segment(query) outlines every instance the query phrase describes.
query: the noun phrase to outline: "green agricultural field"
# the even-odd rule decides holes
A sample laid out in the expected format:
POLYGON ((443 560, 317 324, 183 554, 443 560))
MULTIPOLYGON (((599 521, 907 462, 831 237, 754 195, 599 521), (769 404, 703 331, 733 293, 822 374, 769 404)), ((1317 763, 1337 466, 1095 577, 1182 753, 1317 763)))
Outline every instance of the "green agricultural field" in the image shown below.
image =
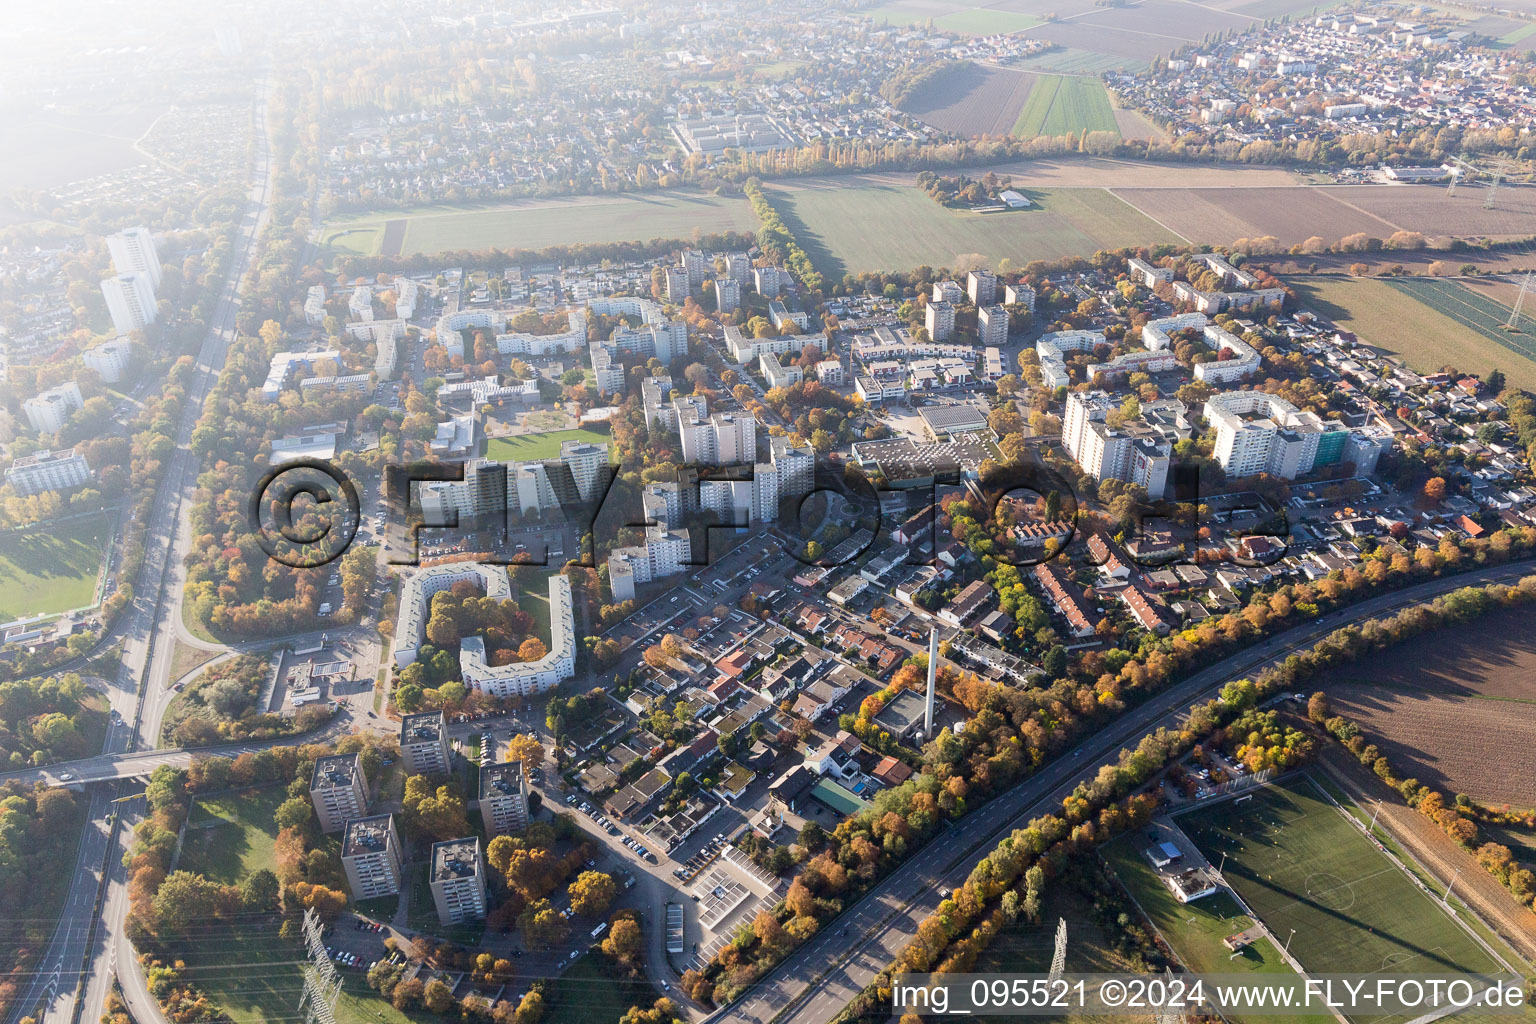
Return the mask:
POLYGON ((1523 26, 1501 37, 1497 42, 1504 45, 1513 45, 1536 33, 1536 23, 1531 23, 1523 26))
POLYGON ((1178 239, 1108 191, 1097 189, 1021 190, 1037 204, 1034 209, 984 214, 943 208, 914 187, 851 181, 843 186, 827 188, 788 188, 773 191, 771 199, 819 269, 832 278, 868 271, 905 270, 924 264, 936 267, 951 266, 960 254, 978 253, 994 264, 1005 256, 1020 266, 1034 259, 1049 260, 1132 244, 1178 243, 1178 239))
POLYGON ((1041 19, 1029 14, 986 7, 955 9, 946 4, 898 2, 860 12, 877 24, 896 26, 933 23, 937 29, 975 35, 987 35, 1018 32, 1040 23, 1041 19))
POLYGON ((1508 334, 1495 325, 1508 315, 1497 304, 1455 283, 1428 279, 1392 280, 1322 276, 1288 278, 1303 305, 1331 319, 1342 329, 1356 333, 1365 344, 1402 357, 1416 372, 1435 372, 1447 365, 1482 376, 1494 368, 1502 370, 1512 385, 1536 390, 1536 340, 1525 330, 1508 334))
POLYGON ((1134 73, 1144 71, 1150 66, 1148 61, 1140 58, 1119 56, 1073 47, 1062 47, 1019 60, 1013 66, 1026 70, 1048 72, 1058 72, 1073 75, 1097 75, 1110 70, 1121 70, 1134 73))
POLYGON ((1310 971, 1371 974, 1481 973, 1498 971, 1502 967, 1393 862, 1375 847, 1309 780, 1262 788, 1242 803, 1224 802, 1181 815, 1177 823, 1213 863, 1225 856, 1225 877, 1275 936, 1291 935, 1290 952, 1310 971))
POLYGON ((275 838, 279 830, 273 818, 278 807, 288 796, 282 786, 248 790, 197 800, 192 811, 179 865, 183 869, 196 872, 224 884, 235 884, 256 870, 273 868, 275 838))
POLYGON ((111 535, 111 527, 105 514, 98 513, 54 522, 44 526, 0 533, 0 591, 10 595, 0 610, 0 619, 7 621, 26 615, 58 613, 92 605, 105 550, 111 535))
POLYGON ((443 205, 369 215, 331 223, 322 231, 322 242, 336 250, 364 255, 409 255, 460 250, 535 250, 555 245, 690 238, 695 232, 755 231, 758 223, 744 198, 716 196, 700 192, 671 191, 524 203, 443 205))
POLYGON ((610 435, 583 429, 568 430, 501 437, 490 439, 487 444, 487 458, 498 461, 534 461, 557 458, 563 441, 574 440, 600 444, 610 444, 610 435))
POLYGON ((1106 88, 1098 79, 1084 76, 1042 75, 1036 81, 1012 131, 1014 136, 1029 137, 1042 135, 1051 136, 1098 131, 1119 132, 1106 88))

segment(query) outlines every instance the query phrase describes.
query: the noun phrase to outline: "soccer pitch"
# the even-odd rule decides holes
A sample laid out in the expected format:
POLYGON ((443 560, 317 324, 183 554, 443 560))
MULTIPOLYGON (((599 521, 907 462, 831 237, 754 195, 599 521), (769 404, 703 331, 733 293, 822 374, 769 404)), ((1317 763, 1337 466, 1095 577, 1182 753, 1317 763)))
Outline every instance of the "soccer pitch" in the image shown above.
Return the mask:
POLYGON ((1226 856, 1224 877, 1282 944, 1294 929, 1289 950, 1309 972, 1416 974, 1499 971, 1504 968, 1441 908, 1436 898, 1426 893, 1350 823, 1307 779, 1258 789, 1249 800, 1225 802, 1179 816, 1177 823, 1215 866, 1226 856))

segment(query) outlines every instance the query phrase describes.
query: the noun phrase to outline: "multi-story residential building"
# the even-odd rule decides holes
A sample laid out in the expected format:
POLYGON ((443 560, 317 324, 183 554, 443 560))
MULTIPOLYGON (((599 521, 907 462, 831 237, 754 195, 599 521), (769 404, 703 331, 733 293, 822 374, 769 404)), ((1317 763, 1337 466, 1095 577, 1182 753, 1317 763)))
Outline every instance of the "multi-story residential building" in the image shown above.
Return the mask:
POLYGON ((1042 335, 1035 343, 1044 385, 1049 388, 1068 386, 1071 382, 1070 374, 1065 362, 1064 353, 1068 351, 1090 351, 1100 344, 1107 344, 1107 338, 1100 332, 1084 330, 1069 330, 1042 335))
POLYGON ((717 311, 723 314, 734 313, 740 306, 741 285, 737 279, 716 277, 714 281, 714 286, 717 311))
POLYGON ((308 290, 304 306, 304 310, 307 324, 311 326, 320 326, 323 322, 326 315, 326 291, 324 285, 313 285, 308 290))
POLYGON ((971 270, 967 276, 967 294, 974 305, 980 307, 993 305, 996 301, 997 279, 995 274, 986 270, 971 270))
POLYGON ((155 322, 158 315, 154 289, 148 276, 140 271, 103 279, 100 286, 110 315, 116 330, 125 334, 145 327, 155 322))
POLYGON ((728 271, 726 276, 742 286, 751 279, 753 269, 750 257, 745 252, 735 252, 727 256, 728 271))
POLYGON ((1171 462, 1172 444, 1144 424, 1130 424, 1110 428, 1105 418, 1116 408, 1110 396, 1102 392, 1068 394, 1062 432, 1063 445, 1083 470, 1098 480, 1111 479, 1122 480, 1142 486, 1153 499, 1160 498, 1164 491, 1171 462))
POLYGON ((460 642, 460 670, 465 683, 496 697, 529 696, 546 692, 575 674, 576 629, 570 580, 562 574, 552 574, 548 580, 548 594, 551 637, 546 654, 538 660, 491 666, 487 658, 484 639, 478 636, 463 637, 460 642))
POLYGON ((392 814, 385 814, 355 818, 346 823, 342 846, 341 858, 350 891, 354 901, 399 895, 403 858, 401 844, 392 814))
POLYGON ((834 387, 843 385, 847 379, 842 361, 836 358, 828 358, 818 362, 815 367, 816 378, 822 383, 834 387))
POLYGON ((1323 422, 1315 413, 1300 410, 1282 398, 1262 392, 1242 391, 1214 395, 1205 403, 1204 416, 1218 431, 1213 455, 1231 477, 1251 476, 1262 472, 1285 479, 1292 479, 1312 472, 1324 428, 1323 422))
POLYGON ((1153 288, 1160 283, 1171 282, 1174 277, 1174 269, 1159 267, 1139 258, 1132 258, 1128 261, 1129 275, 1133 282, 1142 284, 1149 288, 1153 288))
POLYGON ((723 413, 717 412, 704 419, 697 405, 680 400, 675 403, 684 464, 692 465, 731 465, 753 463, 756 453, 756 420, 751 412, 723 413))
POLYGON ((759 294, 770 297, 777 296, 787 286, 792 282, 789 273, 778 266, 764 266, 754 268, 753 274, 755 289, 759 294))
POLYGON ((1022 305, 1030 312, 1034 312, 1036 297, 1036 291, 1031 285, 1021 283, 1019 284, 1006 286, 1004 294, 1004 303, 1022 305))
POLYGON ((371 388, 371 378, 369 374, 351 374, 349 375, 321 376, 306 378, 300 382, 300 391, 307 401, 318 397, 352 393, 365 393, 371 388))
POLYGON ((416 281, 403 277, 397 277, 394 282, 396 295, 395 306, 395 317, 408 320, 415 316, 416 308, 419 302, 420 286, 416 281))
POLYGON ((354 320, 370 321, 374 319, 374 311, 372 301, 373 296, 371 287, 366 285, 358 285, 352 292, 349 298, 348 305, 349 313, 354 320))
POLYGON ((567 327, 566 331, 549 334, 534 334, 518 332, 497 334, 495 339, 498 353, 504 355, 524 355, 540 357, 581 352, 588 344, 587 318, 583 310, 568 310, 567 315, 567 327))
POLYGON ((952 335, 955 327, 955 308, 952 303, 945 301, 930 301, 925 308, 925 326, 931 340, 938 342, 946 340, 952 335))
POLYGON ((830 350, 825 332, 821 333, 754 338, 735 325, 729 325, 724 328, 724 342, 732 360, 744 366, 751 365, 765 352, 781 356, 800 353, 806 345, 814 345, 824 352, 830 350))
POLYGON ((607 344, 614 349, 627 351, 645 358, 654 357, 665 365, 670 365, 677 357, 686 354, 688 345, 687 325, 685 321, 662 318, 658 320, 648 322, 636 329, 621 326, 614 329, 607 344))
POLYGON ((709 273, 710 265, 708 257, 702 250, 694 249, 687 249, 682 252, 681 265, 687 274, 690 287, 700 287, 709 273))
POLYGON ((45 434, 56 433, 67 423, 71 415, 83 407, 83 398, 78 384, 72 379, 41 392, 23 403, 23 411, 29 423, 35 431, 45 434))
POLYGON ((589 347, 590 360, 593 368, 596 386, 600 394, 615 395, 624 392, 624 365, 600 342, 592 342, 589 347))
POLYGON ((400 738, 400 749, 408 774, 417 775, 447 774, 450 767, 450 760, 445 715, 440 711, 403 715, 400 738))
POLYGON ((162 280, 162 267, 152 235, 144 225, 138 225, 109 236, 106 240, 114 269, 118 275, 136 273, 143 274, 147 278, 151 294, 157 293, 162 280))
POLYGON ((605 487, 608 475, 608 446, 571 440, 563 442, 559 459, 542 462, 501 463, 486 459, 466 461, 463 480, 422 483, 418 492, 421 511, 428 524, 443 525, 455 520, 491 523, 504 521, 508 509, 516 509, 522 516, 550 515, 595 498, 605 487))
POLYGON ((485 869, 478 836, 439 842, 432 846, 429 867, 429 883, 440 924, 450 925, 483 918, 486 912, 485 869))
POLYGON ((665 293, 668 300, 677 304, 682 304, 689 296, 691 292, 687 270, 681 266, 665 268, 665 293))
POLYGON ((782 365, 778 356, 770 353, 765 353, 759 356, 759 366, 769 387, 789 387, 804 381, 804 372, 801 367, 793 363, 782 365))
POLYGON ((965 297, 965 292, 959 283, 951 280, 933 282, 930 302, 946 302, 952 304, 958 304, 965 297))
POLYGON ((51 491, 66 490, 89 482, 94 477, 85 458, 75 448, 64 451, 53 452, 45 450, 17 459, 6 471, 6 481, 18 495, 25 496, 51 491))
POLYGON ((524 831, 528 824, 528 792, 523 763, 516 761, 481 767, 479 789, 479 808, 487 838, 524 831))
POLYGON ((98 373, 104 383, 120 383, 132 360, 132 343, 127 337, 119 337, 100 344, 82 353, 82 361, 86 367, 98 373))
POLYGON ((1009 320, 1006 308, 1001 304, 978 306, 978 340, 981 345, 1001 348, 1007 345, 1009 327, 1009 320))
POLYGON ((310 796, 323 833, 341 831, 348 821, 365 815, 369 799, 368 785, 361 766, 359 754, 353 753, 322 756, 315 760, 310 789, 310 796))
POLYGON ((687 530, 673 530, 664 525, 647 527, 643 544, 613 549, 608 560, 610 586, 616 603, 635 599, 635 585, 678 574, 691 565, 691 540, 687 530))
POLYGON ((802 332, 809 328, 809 317, 805 312, 798 310, 790 310, 784 302, 779 300, 774 300, 769 306, 769 318, 781 331, 791 324, 796 330, 802 332))

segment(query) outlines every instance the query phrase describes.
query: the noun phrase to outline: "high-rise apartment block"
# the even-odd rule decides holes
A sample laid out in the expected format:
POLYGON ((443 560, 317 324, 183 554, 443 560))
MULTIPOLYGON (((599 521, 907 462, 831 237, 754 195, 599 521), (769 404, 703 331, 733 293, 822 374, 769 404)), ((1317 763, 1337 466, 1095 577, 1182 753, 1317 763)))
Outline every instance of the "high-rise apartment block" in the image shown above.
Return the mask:
POLYGON ((438 842, 432 846, 429 867, 429 883, 440 924, 447 925, 483 918, 486 913, 485 868, 478 836, 438 842))
POLYGON ((401 843, 391 814, 381 814, 367 817, 355 818, 346 823, 341 858, 350 891, 355 901, 399 894, 403 859, 401 843))
POLYGON ((155 322, 158 314, 154 289, 148 276, 141 272, 132 272, 101 280, 101 289, 110 315, 116 330, 125 334, 133 330, 145 327, 155 322))
POLYGON ((521 831, 528 826, 528 789, 522 762, 514 761, 482 767, 480 774, 479 807, 487 838, 521 831))
POLYGON ((109 236, 106 240, 115 271, 119 275, 138 273, 146 276, 152 294, 157 292, 162 280, 161 264, 152 235, 146 227, 139 225, 109 236))
POLYGON ((358 753, 322 756, 315 761, 310 789, 310 796, 323 833, 341 831, 349 820, 365 816, 369 800, 369 791, 358 753))
POLYGON ((450 764, 445 715, 440 711, 404 715, 402 720, 400 747, 408 773, 415 775, 447 774, 450 764))

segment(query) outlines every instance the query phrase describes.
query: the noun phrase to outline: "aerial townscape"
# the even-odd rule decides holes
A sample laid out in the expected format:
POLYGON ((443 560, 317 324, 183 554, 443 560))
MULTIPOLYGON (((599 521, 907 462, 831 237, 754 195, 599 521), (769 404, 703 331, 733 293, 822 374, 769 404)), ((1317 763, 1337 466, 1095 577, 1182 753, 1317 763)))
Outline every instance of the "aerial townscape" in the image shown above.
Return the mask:
MULTIPOLYGON (((0 1024, 880 1024, 1010 1016, 999 995, 1084 977, 1309 985, 1326 976, 1481 978, 1474 1003, 1391 1016, 1408 1024, 1497 1017, 1536 987, 1536 0, 885 0, 673 6, 647 0, 81 3, 6 12, 0 106, 11 142, 0 163, 0 1024)), ((1221 1000, 1053 1009, 1057 1018, 1264 1024, 1283 1015, 1221 1000)), ((1312 1021, 1387 1019, 1354 1003, 1313 1007, 1312 1021)))

